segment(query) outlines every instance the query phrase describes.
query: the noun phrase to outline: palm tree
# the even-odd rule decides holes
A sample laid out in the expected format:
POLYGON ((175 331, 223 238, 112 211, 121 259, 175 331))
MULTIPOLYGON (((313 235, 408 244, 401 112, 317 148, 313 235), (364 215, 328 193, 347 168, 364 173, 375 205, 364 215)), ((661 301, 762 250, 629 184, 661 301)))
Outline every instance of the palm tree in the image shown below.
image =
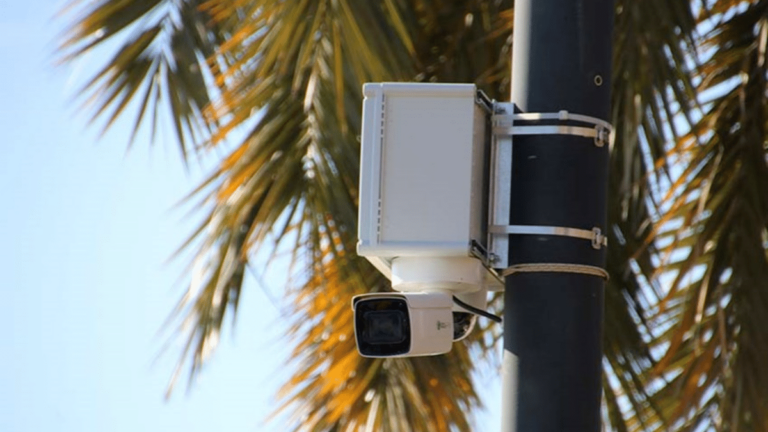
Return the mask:
MULTIPOLYGON (((479 364, 492 362, 488 353, 500 335, 493 327, 484 328, 446 356, 378 361, 359 357, 354 348, 349 301, 353 294, 387 289, 386 280, 354 253, 359 145, 361 84, 370 81, 474 82, 494 99, 507 100, 513 11, 511 1, 377 0, 99 0, 73 3, 76 19, 60 45, 65 62, 111 40, 119 47, 81 92, 105 126, 134 110, 137 129, 168 119, 174 125, 182 158, 220 155, 217 169, 191 196, 209 213, 185 247, 195 249, 194 276, 174 313, 186 343, 175 377, 185 371, 194 376, 214 348, 226 316, 235 316, 249 261, 257 250, 292 250, 295 281, 285 294, 293 306, 294 375, 280 394, 294 430, 332 431, 353 430, 401 431, 470 430, 469 414, 480 402, 470 374, 479 364)), ((768 322, 768 261, 766 257, 768 198, 766 70, 768 39, 768 0, 740 1, 616 0, 612 123, 617 127, 610 160, 609 212, 611 247, 607 265, 612 278, 606 288, 604 415, 606 426, 615 431, 696 430, 768 430, 768 322)))

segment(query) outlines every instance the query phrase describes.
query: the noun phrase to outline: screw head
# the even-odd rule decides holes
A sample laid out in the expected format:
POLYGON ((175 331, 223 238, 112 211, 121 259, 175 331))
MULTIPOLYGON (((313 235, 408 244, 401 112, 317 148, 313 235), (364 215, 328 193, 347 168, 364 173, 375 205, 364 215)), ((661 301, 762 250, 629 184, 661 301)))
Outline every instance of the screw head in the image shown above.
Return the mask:
POLYGON ((600 85, 601 87, 603 83, 603 79, 601 75, 600 74, 596 74, 594 77, 594 84, 599 87, 600 85))

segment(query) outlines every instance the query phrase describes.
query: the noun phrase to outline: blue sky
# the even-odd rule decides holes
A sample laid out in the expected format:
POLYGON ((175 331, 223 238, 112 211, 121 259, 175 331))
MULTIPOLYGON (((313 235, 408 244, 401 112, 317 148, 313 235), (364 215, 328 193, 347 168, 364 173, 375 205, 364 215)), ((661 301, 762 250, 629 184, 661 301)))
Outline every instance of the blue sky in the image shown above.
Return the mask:
MULTIPOLYGON (((291 343, 281 337, 287 326, 263 289, 279 296, 284 283, 279 277, 282 263, 265 277, 265 288, 251 282, 246 287, 234 332, 225 332, 218 350, 189 393, 179 391, 167 402, 163 392, 179 352, 174 350, 157 360, 164 339, 157 332, 183 291, 185 260, 167 261, 194 226, 194 220, 172 207, 202 179, 205 171, 195 166, 187 173, 180 163, 172 134, 162 134, 152 149, 141 136, 131 152, 125 153, 131 121, 120 122, 105 136, 99 139, 97 127, 87 127, 87 117, 73 101, 76 87, 102 60, 94 57, 73 65, 54 66, 54 44, 65 22, 53 18, 64 3, 57 0, 37 0, 33 2, 4 2, 0 23, 0 56, 8 61, 0 70, 0 200, 0 296, 4 310, 0 316, 0 432, 52 431, 248 431, 281 430, 277 425, 262 422, 275 407, 274 393, 292 372, 285 366, 291 343)), ((483 413, 479 418, 480 430, 498 430, 497 389, 484 393, 493 414, 483 413)), ((480 381, 481 389, 489 386, 488 379, 480 381)))

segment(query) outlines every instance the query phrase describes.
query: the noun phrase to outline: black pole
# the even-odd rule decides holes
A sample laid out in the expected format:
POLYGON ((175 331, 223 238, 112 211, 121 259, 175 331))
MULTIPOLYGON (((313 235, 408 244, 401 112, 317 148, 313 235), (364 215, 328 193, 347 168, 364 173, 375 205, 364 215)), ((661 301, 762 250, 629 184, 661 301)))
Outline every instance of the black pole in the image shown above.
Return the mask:
MULTIPOLYGON (((604 279, 594 275, 563 272, 514 273, 506 278, 504 324, 504 407, 503 432, 599 432, 600 426, 602 336, 604 279)), ((523 113, 556 113, 564 110, 605 120, 609 118, 613 0, 515 0, 512 88, 512 100, 523 113)), ((513 153, 510 225, 563 227, 590 230, 595 226, 606 232, 606 207, 608 144, 598 148, 591 138, 572 135, 514 135, 513 153)), ((556 235, 511 235, 509 239, 509 264, 580 264, 604 268, 606 248, 595 249, 588 240, 556 235)))

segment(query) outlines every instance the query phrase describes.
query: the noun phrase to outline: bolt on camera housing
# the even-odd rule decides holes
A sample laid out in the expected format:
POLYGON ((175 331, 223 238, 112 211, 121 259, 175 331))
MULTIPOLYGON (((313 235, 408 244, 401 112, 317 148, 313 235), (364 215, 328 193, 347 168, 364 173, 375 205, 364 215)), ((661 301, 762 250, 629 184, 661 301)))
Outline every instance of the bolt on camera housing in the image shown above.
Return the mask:
POLYGON ((449 352, 453 342, 467 336, 474 326, 475 316, 454 303, 454 297, 476 308, 486 308, 488 290, 501 290, 500 278, 490 267, 486 251, 488 210, 489 118, 493 104, 470 84, 376 83, 364 85, 359 224, 357 253, 366 258, 391 281, 395 292, 358 295, 353 300, 356 343, 361 355, 369 357, 399 357, 443 354, 449 352))

